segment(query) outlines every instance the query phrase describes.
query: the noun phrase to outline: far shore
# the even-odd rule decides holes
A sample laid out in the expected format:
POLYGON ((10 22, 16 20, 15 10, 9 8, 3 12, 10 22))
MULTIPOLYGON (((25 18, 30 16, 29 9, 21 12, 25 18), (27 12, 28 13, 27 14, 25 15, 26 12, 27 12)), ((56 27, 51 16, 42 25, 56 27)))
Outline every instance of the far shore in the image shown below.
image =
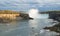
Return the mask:
POLYGON ((31 18, 30 18, 28 14, 16 11, 6 10, 0 10, 0 22, 10 21, 18 19, 20 20, 21 19, 33 19, 31 18))
MULTIPOLYGON (((0 10, 0 23, 2 21, 3 23, 3 20, 11 20, 22 19, 32 19, 34 18, 30 18, 28 14, 26 13, 21 13, 24 11, 21 11, 17 12, 19 11, 7 10, 0 10)), ((47 11, 43 12, 40 12, 40 14, 44 14, 52 12, 56 12, 60 13, 60 11, 47 11)))

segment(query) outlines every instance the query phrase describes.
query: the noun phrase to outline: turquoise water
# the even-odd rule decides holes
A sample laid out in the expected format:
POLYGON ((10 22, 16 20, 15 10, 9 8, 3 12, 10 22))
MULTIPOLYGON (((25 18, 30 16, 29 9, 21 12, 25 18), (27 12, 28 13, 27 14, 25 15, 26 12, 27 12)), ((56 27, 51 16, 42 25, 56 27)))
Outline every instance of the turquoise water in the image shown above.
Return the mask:
POLYGON ((39 18, 42 19, 48 19, 49 18, 49 14, 38 14, 40 15, 36 17, 38 17, 39 20, 39 18))
POLYGON ((51 23, 53 22, 52 19, 36 19, 32 20, 23 20, 17 21, 13 21, 9 23, 0 23, 0 36, 54 36, 58 34, 55 32, 54 32, 47 30, 42 29, 47 26, 51 26, 55 24, 56 23, 51 23))

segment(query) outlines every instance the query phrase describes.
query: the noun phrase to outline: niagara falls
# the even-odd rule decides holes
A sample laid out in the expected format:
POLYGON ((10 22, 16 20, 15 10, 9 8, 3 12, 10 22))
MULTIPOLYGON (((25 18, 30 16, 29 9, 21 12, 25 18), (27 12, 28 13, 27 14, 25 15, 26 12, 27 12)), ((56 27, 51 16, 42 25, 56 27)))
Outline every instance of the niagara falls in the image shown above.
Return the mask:
POLYGON ((60 0, 0 0, 0 36, 60 36, 60 0))

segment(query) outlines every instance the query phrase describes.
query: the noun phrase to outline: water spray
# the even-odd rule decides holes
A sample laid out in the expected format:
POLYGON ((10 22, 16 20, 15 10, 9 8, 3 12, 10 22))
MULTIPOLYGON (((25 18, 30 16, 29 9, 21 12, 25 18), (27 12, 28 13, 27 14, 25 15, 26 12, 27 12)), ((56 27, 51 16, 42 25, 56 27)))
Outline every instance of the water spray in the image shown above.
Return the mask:
POLYGON ((37 9, 30 9, 29 12, 29 17, 34 18, 36 18, 38 15, 39 10, 37 9))

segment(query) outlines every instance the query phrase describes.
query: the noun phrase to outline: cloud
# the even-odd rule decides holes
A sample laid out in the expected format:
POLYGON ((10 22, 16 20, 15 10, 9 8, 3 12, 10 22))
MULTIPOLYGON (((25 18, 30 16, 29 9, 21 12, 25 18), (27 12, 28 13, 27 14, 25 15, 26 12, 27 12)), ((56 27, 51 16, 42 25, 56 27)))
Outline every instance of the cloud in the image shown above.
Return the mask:
POLYGON ((54 7, 60 6, 60 0, 0 0, 0 7, 4 9, 6 8, 7 9, 13 9, 11 8, 21 10, 27 10, 32 8, 36 8, 45 7, 51 7, 56 6, 54 7))

